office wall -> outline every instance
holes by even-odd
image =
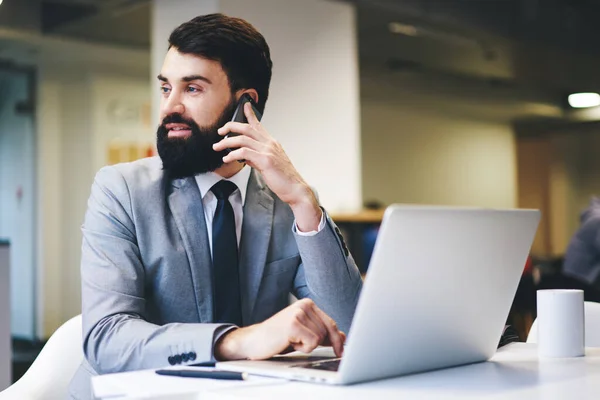
[[[79,271],[81,240],[80,230],[94,174],[104,162],[106,146],[114,135],[130,131],[137,137],[138,131],[126,123],[115,126],[112,122],[131,115],[129,105],[136,102],[141,96],[148,98],[149,53],[144,51],[36,36],[15,31],[10,33],[9,51],[1,55],[20,64],[34,66],[37,70],[36,144],[37,150],[37,215],[38,219],[37,244],[37,337],[47,337],[66,320],[80,312],[80,276]],[[149,133],[149,140],[153,142],[153,134]]]
[[[584,144],[578,138],[563,134],[550,136],[549,178],[547,203],[549,211],[546,215],[548,222],[546,226],[550,230],[546,231],[550,240],[550,255],[564,255],[572,234],[578,228],[578,204],[581,200],[581,194],[586,185],[582,185],[580,178],[585,172],[582,162],[586,151],[580,147]]]
[[[587,206],[592,196],[600,196],[600,128],[596,127],[593,131],[581,134],[576,131],[572,132],[568,136],[571,140],[579,142],[577,148],[578,152],[576,160],[581,164],[577,165],[579,173],[577,200],[576,208],[581,209]]]
[[[361,72],[362,156],[363,197],[365,201],[375,200],[388,204],[396,202],[409,203],[496,207],[514,207],[516,203],[516,149],[511,126],[507,119],[510,113],[499,114],[494,108],[507,106],[491,100],[483,107],[478,102],[485,102],[485,93],[481,93],[479,99],[466,99],[460,88],[437,90],[411,76],[390,74],[383,71],[366,69]]]
[[[35,228],[36,182],[35,137],[34,119],[32,113],[25,111],[23,105],[32,100],[29,93],[32,76],[27,72],[0,68],[0,237],[6,237],[12,242],[11,249],[12,269],[10,286],[11,290],[11,333],[18,337],[30,339],[35,338],[35,280],[36,270],[35,239],[36,235]]]
[[[550,167],[552,154],[550,141],[541,141],[534,138],[519,138],[517,142],[518,195],[518,206],[522,208],[533,208],[541,210],[541,218],[539,223],[538,230],[531,249],[532,253],[536,255],[547,255],[551,246],[551,239],[549,234],[550,224],[549,218],[550,212]]]
[[[62,137],[62,119],[61,115],[62,84],[60,76],[53,76],[49,68],[39,72],[38,87],[38,106],[36,116],[37,123],[38,167],[38,234],[37,238],[38,248],[38,272],[37,289],[38,309],[37,334],[39,338],[48,337],[66,318],[63,311],[63,285],[65,273],[63,259],[63,249],[62,226],[64,218],[62,205],[64,196],[68,196],[63,189],[63,182],[61,166],[64,159]]]
[[[104,162],[103,156],[111,139],[115,137],[127,140],[138,140],[140,136],[139,126],[129,123],[132,112],[131,104],[135,104],[133,112],[138,118],[149,104],[139,104],[140,97],[150,98],[148,82],[150,53],[138,49],[103,45],[40,35],[30,30],[0,29],[0,58],[23,66],[34,67],[37,72],[35,113],[37,164],[37,204],[37,275],[35,280],[37,297],[37,337],[47,337],[66,320],[80,312],[80,278],[79,271],[81,240],[81,227],[94,174]],[[154,142],[152,130],[145,126],[149,141]]]
[[[111,142],[118,141],[124,143],[142,141],[153,144],[154,134],[149,124],[143,126],[139,121],[143,108],[149,108],[149,88],[146,76],[128,76],[126,71],[119,73],[87,69],[65,73],[51,67],[45,69],[40,83],[40,169],[44,171],[43,193],[47,194],[41,205],[43,222],[41,235],[44,241],[43,292],[44,325],[43,336],[47,336],[70,317],[80,313],[80,285],[81,228],[93,179],[97,170],[108,163],[108,150]]]
[[[145,77],[128,77],[123,74],[99,74],[90,77],[91,111],[92,142],[93,156],[93,170],[96,171],[105,165],[129,161],[155,154],[156,130],[152,122],[151,107],[151,91],[158,91],[158,84],[150,85]]]
[[[535,136],[526,136],[518,138],[519,200],[519,207],[534,207],[542,210],[542,218],[533,248],[535,254],[546,256],[563,256],[573,234],[580,227],[580,213],[587,207],[592,196],[600,196],[600,162],[598,155],[600,147],[600,129],[597,125],[576,125],[558,130],[551,129]]]

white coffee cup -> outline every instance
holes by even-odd
[[[584,294],[582,290],[537,290],[538,352],[539,357],[579,357],[584,356],[585,336],[584,305]]]

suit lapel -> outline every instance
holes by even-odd
[[[201,195],[195,179],[192,177],[173,180],[172,185],[172,191],[168,198],[169,206],[173,215],[182,239],[189,261],[197,308],[201,322],[213,322],[212,261]]]
[[[266,185],[262,181],[260,175],[253,169],[249,179],[244,211],[240,249],[240,260],[239,264],[240,274],[240,284],[242,292],[242,310],[244,326],[252,322],[252,316],[265,265],[272,230],[274,206],[274,200],[267,189]]]

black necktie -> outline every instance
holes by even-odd
[[[231,323],[241,326],[242,322],[238,265],[238,252],[234,211],[228,198],[238,187],[230,181],[221,180],[211,188],[218,201],[213,221],[212,228],[213,272],[214,278],[215,322],[224,323]]]

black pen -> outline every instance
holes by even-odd
[[[246,373],[235,372],[215,370],[201,370],[179,369],[160,369],[155,371],[158,375],[175,376],[181,377],[200,378],[212,379],[229,380],[244,380],[248,377]]]
[[[187,365],[189,366],[196,367],[215,367],[216,365],[216,361],[203,361],[205,362],[200,362],[192,364]]]

